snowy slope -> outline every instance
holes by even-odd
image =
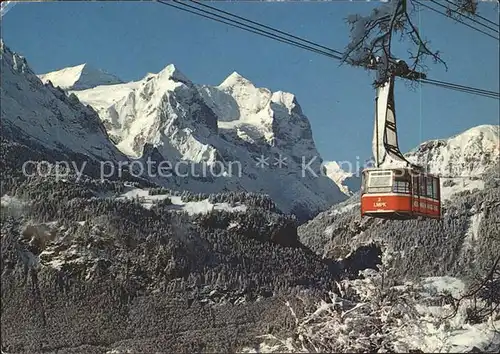
[[[62,91],[50,85],[44,85],[28,66],[26,59],[12,52],[2,41],[0,49],[2,54],[1,65],[1,113],[2,135],[9,134],[14,139],[27,138],[51,150],[79,153],[88,156],[93,159],[110,160],[114,161],[126,158],[110,141],[104,128],[95,111],[81,104],[75,96],[68,96]]]
[[[126,192],[122,193],[117,199],[133,199],[137,198],[141,201],[141,205],[146,209],[150,209],[156,201],[159,201],[169,199],[171,204],[165,207],[166,210],[173,210],[185,212],[190,215],[210,213],[215,210],[222,210],[230,212],[244,212],[248,209],[246,205],[239,203],[237,205],[233,206],[226,202],[220,203],[211,203],[208,198],[197,201],[184,202],[181,196],[176,196],[167,194],[163,195],[150,195],[148,189],[133,188],[129,188]],[[10,202],[9,198],[1,201],[5,203]]]
[[[142,157],[145,149],[154,149],[156,155],[174,164],[179,161],[189,162],[197,172],[207,166],[224,165],[226,176],[210,174],[204,178],[175,178],[168,181],[168,188],[180,187],[197,192],[211,193],[226,190],[242,190],[269,194],[281,210],[307,217],[327,208],[346,197],[330,179],[320,173],[322,160],[314,144],[310,125],[294,95],[280,91],[276,92],[257,87],[237,73],[230,74],[219,86],[195,85],[173,65],[169,65],[157,74],[148,74],[140,81],[123,84],[100,86],[91,89],[71,91],[82,101],[90,105],[98,112],[114,142],[121,151],[132,157]],[[262,167],[256,164],[261,155],[267,159]],[[284,163],[279,166],[277,159],[281,157]]]
[[[86,89],[102,85],[123,83],[120,79],[114,75],[105,72],[99,69],[94,68],[85,63],[77,66],[65,68],[57,71],[51,72],[46,74],[38,75],[43,83],[52,82],[53,86],[58,86],[65,90],[70,89],[78,90],[79,89]]]
[[[448,139],[431,140],[423,143],[405,155],[409,161],[422,166],[426,166],[429,172],[439,175],[442,180],[442,198],[448,200],[455,194],[463,190],[482,189],[484,185],[483,176],[486,171],[500,161],[500,126],[494,125],[479,125]]]
[[[463,294],[466,287],[461,279],[450,277],[424,277],[415,281],[392,286],[383,285],[385,280],[380,273],[364,271],[365,279],[343,280],[338,283],[339,295],[331,292],[329,301],[320,301],[314,310],[309,312],[303,317],[296,316],[293,307],[287,302],[289,309],[297,324],[294,335],[284,339],[270,334],[264,334],[255,339],[261,343],[243,349],[244,353],[302,353],[333,352],[344,353],[348,352],[401,353],[421,352],[426,353],[461,353],[480,352],[497,353],[500,348],[500,334],[498,330],[499,323],[497,310],[490,320],[474,322],[469,319],[467,313],[475,306],[470,298],[460,301],[455,314],[453,306],[445,300],[447,293],[457,299]],[[484,300],[478,299],[479,306],[485,306]]]

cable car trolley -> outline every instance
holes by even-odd
[[[394,98],[394,76],[389,81],[377,88],[375,123],[372,149],[375,160],[375,167],[365,168],[362,173],[361,200],[361,215],[386,219],[403,220],[414,219],[421,217],[437,219],[441,219],[440,186],[440,180],[438,176],[427,172],[424,168],[410,163],[399,150],[397,137]]]
[[[381,169],[383,168],[368,168],[363,171],[362,180],[361,205],[361,212],[362,216],[367,216],[399,220],[414,219],[420,216],[441,219],[440,191],[440,179],[436,176],[417,169],[409,168]]]

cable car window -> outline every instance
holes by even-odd
[[[419,185],[418,181],[419,183],[418,177],[413,177],[413,183],[412,181],[413,191],[413,195],[419,195]]]
[[[394,183],[394,187],[393,191],[396,193],[404,193],[408,194],[410,193],[409,182],[405,181],[400,181],[396,180]]]
[[[387,193],[392,191],[392,171],[373,171],[369,173],[367,193]]]
[[[409,194],[410,192],[410,177],[406,172],[405,170],[395,170],[394,173],[394,182],[393,191],[396,193],[404,193]]]
[[[420,175],[419,178],[420,178],[419,187],[419,196],[425,197],[426,195],[426,179],[424,175]]]
[[[434,199],[439,199],[439,192],[438,194],[439,188],[439,179],[434,177],[433,179],[433,183]]]
[[[405,169],[397,169],[393,171],[394,179],[400,181],[410,181],[411,177],[411,174]]]
[[[433,178],[428,176],[427,179],[427,192],[426,196],[430,198],[434,198],[433,183]]]

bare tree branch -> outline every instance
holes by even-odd
[[[446,299],[452,303],[454,310],[447,318],[454,317],[457,313],[461,302],[465,300],[473,300],[474,306],[469,309],[467,316],[469,321],[478,323],[483,321],[486,318],[494,314],[500,307],[500,256],[498,256],[494,262],[488,273],[484,278],[479,280],[471,289],[471,290],[457,299],[450,297]],[[480,297],[486,305],[482,305],[478,308],[477,301]]]
[[[378,77],[374,84],[379,86],[388,80],[391,75],[401,76],[415,80],[423,77],[428,69],[424,62],[429,58],[435,63],[440,63],[448,70],[446,62],[442,59],[440,51],[431,49],[429,40],[425,39],[412,19],[419,13],[420,7],[417,0],[390,0],[376,8],[367,16],[355,15],[350,15],[346,20],[350,27],[350,35],[351,39],[345,50],[343,62],[355,66],[359,66],[371,69],[377,69]],[[478,15],[478,0],[445,0],[448,4],[448,15],[452,18],[456,16],[463,16],[472,17]],[[411,44],[413,49],[404,54],[398,55],[392,52],[392,41],[395,34],[400,34],[397,39],[402,42],[407,41]]]

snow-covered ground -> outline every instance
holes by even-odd
[[[444,302],[443,297],[445,290],[456,298],[463,293],[465,286],[459,279],[448,277],[423,278],[419,284],[407,283],[382,290],[380,273],[372,274],[364,279],[342,281],[337,285],[342,296],[331,293],[331,302],[320,302],[316,310],[299,319],[289,305],[296,322],[295,338],[277,338],[271,335],[264,335],[258,339],[262,343],[252,348],[245,348],[242,352],[250,353],[279,352],[375,352],[385,352],[389,351],[404,352],[415,350],[444,353],[455,352],[467,352],[475,347],[483,351],[496,352],[500,349],[500,325],[499,314],[482,323],[472,324],[466,322],[466,309],[472,304],[468,301],[463,301],[455,315],[452,306]],[[358,300],[352,300],[353,294],[357,294]],[[381,298],[382,291],[388,296]]]
[[[8,195],[3,195],[0,199],[0,204],[2,207],[11,208],[20,208],[26,205],[26,203],[22,201],[18,198],[16,197],[12,197]]]
[[[337,215],[345,213],[355,208],[360,208],[361,203],[351,203],[353,204],[348,204],[344,206],[337,208],[334,209],[330,212],[328,213],[331,215]]]
[[[208,198],[200,201],[183,202],[180,196],[162,195],[149,195],[148,190],[136,188],[133,188],[121,195],[116,199],[132,199],[139,198],[144,208],[151,208],[155,202],[169,198],[171,201],[171,206],[167,206],[167,209],[177,210],[186,212],[190,215],[201,214],[205,214],[215,210],[223,210],[231,212],[244,212],[247,210],[247,206],[239,203],[233,207],[228,203],[210,203]]]

